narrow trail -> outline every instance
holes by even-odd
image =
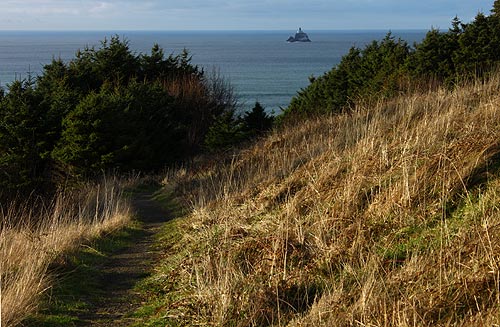
[[[104,294],[94,306],[91,311],[79,317],[82,326],[128,326],[134,322],[133,318],[127,316],[140,306],[140,296],[133,291],[134,285],[142,279],[148,276],[159,254],[154,248],[155,235],[159,232],[164,223],[172,218],[170,213],[162,208],[152,199],[153,192],[136,194],[131,202],[138,219],[142,224],[143,231],[134,244],[112,255],[106,263],[100,269]]]

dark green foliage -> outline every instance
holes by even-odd
[[[410,53],[410,49],[406,42],[399,39],[397,40],[389,33],[381,42],[374,41],[362,50],[355,48],[351,48],[348,54],[343,57],[339,65],[324,75],[314,80],[307,88],[300,91],[297,96],[293,98],[290,106],[285,110],[284,115],[300,116],[330,112],[339,112],[358,97],[363,96],[391,96],[398,93],[400,86],[401,70]]]
[[[184,136],[173,118],[173,98],[166,93],[159,83],[140,83],[134,82],[123,88],[104,88],[98,93],[90,93],[63,121],[64,131],[60,140],[53,153],[54,158],[74,169],[74,173],[78,175],[89,175],[97,173],[101,170],[113,168],[123,170],[142,169],[147,170],[160,168],[164,165],[182,157],[182,141]]]
[[[361,54],[360,69],[350,72],[350,82],[360,92],[354,92],[371,96],[373,95],[392,96],[398,91],[399,85],[399,81],[400,69],[409,55],[409,48],[408,44],[400,39],[395,40],[390,33],[380,42],[375,41],[364,49]]]
[[[55,58],[35,81],[17,82],[11,84],[7,93],[0,93],[0,186],[6,195],[25,190],[29,191],[46,184],[54,186],[69,177],[91,177],[109,169],[122,171],[137,170],[156,170],[194,154],[202,148],[208,129],[220,118],[234,111],[235,102],[231,90],[219,76],[206,77],[203,71],[191,64],[191,57],[186,49],[179,55],[165,56],[163,49],[154,44],[150,54],[136,54],[131,51],[128,42],[115,37],[102,42],[99,48],[87,48],[77,53],[75,59],[67,63]]]
[[[442,33],[435,29],[428,32],[424,40],[420,44],[416,45],[416,50],[412,57],[407,61],[407,68],[409,72],[411,72],[413,78],[420,78],[424,76],[427,78],[444,81],[448,81],[454,77],[455,73],[455,65],[453,61],[453,55],[459,46],[458,41],[458,33]]]
[[[495,14],[489,16],[479,13],[473,22],[466,24],[462,23],[456,16],[452,22],[452,26],[445,34],[435,30],[430,31],[421,44],[417,45],[414,53],[410,58],[407,73],[418,78],[432,77],[451,86],[455,80],[463,80],[472,77],[480,77],[494,70],[500,61],[500,17]],[[496,1],[495,6],[500,5]]]
[[[454,59],[457,73],[474,77],[483,75],[496,66],[500,59],[500,16],[494,15],[487,17],[482,14],[478,14],[474,22],[465,26],[464,32],[459,35],[459,48],[454,55]]]
[[[126,84],[130,79],[138,76],[140,68],[140,62],[139,57],[131,52],[127,41],[121,41],[116,35],[109,40],[106,39],[101,42],[101,47],[98,49],[88,47],[77,52],[76,58],[69,63],[67,76],[69,84],[83,94],[97,90],[107,81],[117,84]]]
[[[492,10],[491,11],[493,15],[498,16],[500,15],[500,0],[495,0],[493,6]]]
[[[271,129],[273,125],[274,118],[266,113],[264,107],[258,102],[256,102],[252,110],[245,112],[242,118],[243,128],[248,136],[252,136],[259,135]]]
[[[210,128],[206,136],[205,140],[205,144],[206,148],[210,151],[225,150],[229,149],[236,145],[240,143],[245,139],[245,135],[243,131],[243,127],[239,121],[235,117],[233,112],[227,112],[220,116]]]
[[[236,117],[234,112],[227,112],[219,117],[215,124],[210,127],[205,140],[205,147],[211,151],[226,150],[238,145],[245,141],[246,141],[261,135],[273,128],[274,118],[266,113],[264,107],[257,101],[252,110],[245,112],[242,117]]]
[[[193,76],[202,77],[203,72],[198,69],[198,67],[190,64],[191,58],[189,53],[185,48],[181,54],[176,56],[172,55],[165,57],[164,50],[156,43],[152,48],[150,55],[144,54],[140,56],[140,66],[141,68],[139,78],[151,81],[158,80],[171,80],[176,78],[179,74]]]
[[[23,82],[17,81],[10,85],[8,94],[2,97],[0,105],[0,186],[2,195],[32,188],[39,183],[45,168],[43,156],[51,149],[45,138],[45,121],[47,114],[44,108],[38,105],[41,99],[37,95],[30,81]]]

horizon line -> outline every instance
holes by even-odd
[[[0,33],[5,32],[287,32],[294,31],[297,29],[0,29]],[[303,30],[316,32],[357,31],[426,31],[434,28],[393,28],[395,29],[387,28],[348,28],[326,29],[313,29],[303,28]]]

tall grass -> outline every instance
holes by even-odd
[[[1,325],[6,326],[14,326],[18,324],[28,315],[36,311],[40,295],[45,291],[50,288],[54,280],[50,270],[50,265],[63,254],[76,249],[83,244],[104,234],[122,227],[130,221],[131,215],[129,203],[122,195],[122,186],[117,179],[108,179],[99,184],[89,185],[78,191],[61,193],[49,204],[35,199],[3,207],[0,213],[0,285]]]
[[[191,323],[221,326],[482,326],[500,322],[500,174],[498,169],[500,156],[500,74],[487,81],[477,81],[452,91],[442,89],[405,95],[390,101],[359,103],[348,113],[319,118],[275,132],[252,147],[223,162],[204,163],[198,170],[183,170],[166,178],[165,182],[192,205],[193,214],[185,221],[186,239],[179,249],[187,252],[175,271],[183,289],[190,289],[196,309],[185,313]]]

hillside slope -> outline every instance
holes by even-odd
[[[500,75],[490,81],[466,86],[451,92],[442,90],[425,94],[406,95],[388,102],[359,104],[349,113],[317,119],[274,133],[226,163],[202,163],[197,170],[180,170],[165,178],[165,192],[175,194],[192,206],[192,214],[171,224],[162,239],[165,255],[154,276],[143,286],[151,299],[142,311],[151,325],[264,326],[490,326],[500,322],[500,175],[498,169],[500,147]]]

